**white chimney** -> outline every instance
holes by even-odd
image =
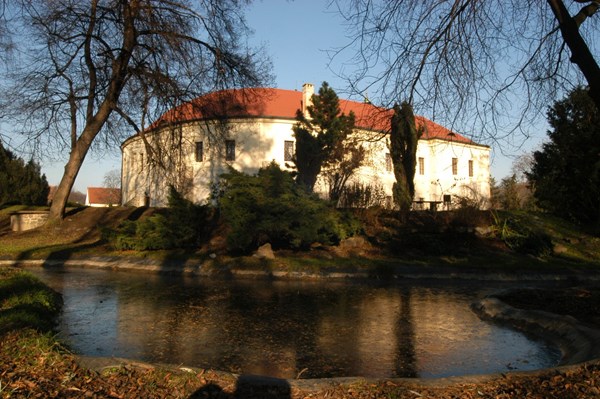
[[[314,85],[310,83],[304,83],[302,87],[302,111],[305,117],[308,118],[309,114],[307,110],[307,107],[312,105],[312,97],[314,93]]]

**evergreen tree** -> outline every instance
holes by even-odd
[[[12,177],[13,175],[12,167],[12,163],[14,158],[13,154],[9,151],[4,149],[4,148],[0,142],[0,205],[5,203],[10,202],[11,195],[12,189],[14,185]]]
[[[519,197],[518,186],[518,182],[515,174],[512,175],[501,180],[500,187],[500,200],[499,202],[502,209],[509,210],[517,210],[522,209],[521,201]]]
[[[339,104],[339,98],[333,89],[329,87],[328,82],[323,82],[318,94],[312,96],[312,105],[306,107],[310,117],[305,117],[301,110],[297,111],[296,118],[297,122],[293,127],[296,143],[295,163],[298,171],[296,181],[310,192],[312,192],[318,176],[322,169],[332,170],[337,167],[338,171],[343,170],[338,166],[350,157],[349,169],[345,163],[345,173],[350,173],[359,166],[365,151],[349,151],[349,144],[347,140],[354,128],[355,116],[351,111],[349,115],[342,113]],[[344,179],[337,179],[338,184],[330,186],[339,188],[339,182],[347,182],[348,176]],[[339,192],[334,189],[334,201],[339,197]]]
[[[396,181],[393,186],[393,195],[395,204],[399,206],[400,210],[404,212],[410,210],[414,195],[414,178],[416,167],[416,153],[418,142],[422,132],[416,128],[414,113],[411,105],[403,101],[402,106],[394,105],[394,113],[391,120],[390,149],[390,154],[393,164],[393,168]]]
[[[600,227],[600,143],[597,138],[600,137],[600,113],[585,88],[577,88],[566,99],[556,102],[548,113],[548,119],[551,129],[547,133],[550,141],[542,145],[542,150],[534,152],[534,160],[531,172],[526,174],[535,191],[534,195],[540,207],[560,216]]]
[[[309,193],[296,183],[289,172],[283,171],[273,162],[252,176],[230,169],[229,173],[222,175],[225,185],[224,193],[220,200],[220,212],[230,229],[227,239],[230,250],[245,253],[253,250],[266,243],[270,243],[274,248],[301,249],[309,249],[312,244],[317,242],[328,245],[335,244],[359,230],[360,224],[353,218],[333,208],[326,202]]]
[[[49,188],[45,175],[41,174],[41,169],[39,165],[32,160],[26,163],[22,159],[18,158],[11,152],[3,147],[0,142],[0,205],[10,203],[15,203],[27,205],[46,205],[48,196]]]

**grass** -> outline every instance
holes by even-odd
[[[484,239],[451,230],[453,225],[469,223],[469,216],[464,213],[430,212],[414,212],[411,223],[403,225],[396,220],[393,213],[364,212],[365,236],[373,247],[368,253],[339,253],[323,248],[305,252],[281,251],[276,253],[276,260],[258,259],[254,257],[230,257],[223,246],[215,248],[208,244],[196,251],[183,250],[157,251],[117,251],[102,239],[102,230],[114,228],[124,220],[132,220],[152,214],[152,209],[119,207],[111,208],[81,208],[72,210],[62,222],[29,231],[15,233],[10,231],[8,214],[25,208],[19,206],[0,209],[0,259],[68,259],[90,256],[111,256],[144,259],[166,264],[183,263],[191,259],[204,265],[206,269],[230,268],[234,267],[247,270],[304,272],[317,274],[323,271],[358,272],[392,274],[395,268],[443,267],[455,269],[507,272],[570,269],[598,269],[600,265],[600,237],[586,233],[584,229],[558,218],[543,213],[509,212],[497,212],[498,218],[511,218],[520,224],[544,233],[551,238],[555,251],[553,255],[540,257],[514,252],[504,246],[497,236]],[[479,212],[472,215],[473,223],[493,223],[489,214]],[[217,251],[218,257],[213,260],[208,255]],[[217,236],[224,243],[226,238]]]
[[[2,268],[0,274],[0,334],[14,329],[31,328],[43,331],[50,331],[54,325],[55,318],[60,312],[62,305],[62,299],[59,294],[45,285],[31,274],[21,271],[16,271],[12,269]]]

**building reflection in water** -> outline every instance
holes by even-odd
[[[509,364],[511,368],[529,369],[547,366],[558,360],[557,354],[515,332],[484,323],[469,309],[473,288],[437,288],[425,286],[390,286],[380,287],[363,284],[278,282],[253,281],[239,283],[219,281],[201,282],[181,277],[146,276],[85,270],[76,270],[66,273],[42,271],[40,276],[64,295],[65,309],[61,324],[62,334],[76,351],[90,356],[113,356],[226,370],[238,373],[266,375],[294,379],[300,372],[303,378],[345,376],[385,377],[442,376],[501,371]]]

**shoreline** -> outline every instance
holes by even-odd
[[[373,379],[361,377],[346,377],[315,379],[291,379],[287,380],[262,376],[247,376],[221,371],[207,370],[191,367],[147,363],[131,359],[76,356],[81,366],[98,371],[119,367],[134,367],[175,370],[198,373],[207,371],[220,378],[235,379],[245,378],[246,382],[261,386],[284,383],[293,389],[314,391],[335,385],[344,386],[360,383],[369,383],[386,381],[407,383],[431,387],[442,387],[455,384],[481,383],[496,380],[539,375],[581,367],[586,364],[600,365],[600,330],[588,328],[570,316],[560,316],[551,313],[513,308],[491,295],[474,304],[473,309],[479,316],[540,337],[558,347],[562,353],[561,363],[554,367],[528,371],[499,372],[490,374],[434,378],[403,378]],[[318,273],[281,271],[251,270],[228,268],[227,273],[203,270],[203,264],[171,261],[167,264],[155,260],[120,257],[87,257],[67,260],[0,260],[0,266],[19,267],[59,267],[90,268],[140,273],[181,273],[186,275],[210,278],[223,278],[296,280],[300,279],[313,280],[323,279],[346,280],[356,280],[375,279],[369,272],[324,272]],[[600,281],[600,275],[570,270],[559,273],[515,273],[507,274],[478,270],[465,271],[451,270],[441,273],[441,268],[417,266],[411,268],[404,266],[402,275],[392,276],[398,281],[403,278],[410,279],[429,279],[518,282],[536,281],[541,282],[562,281],[576,283]]]
[[[458,280],[513,282],[566,282],[579,283],[600,282],[600,270],[564,268],[558,270],[554,269],[549,271],[531,270],[516,271],[512,270],[502,271],[495,269],[479,269],[471,267],[417,265],[413,266],[399,265],[392,270],[380,271],[373,268],[361,270],[324,270],[317,272],[309,270],[285,270],[274,265],[269,269],[235,267],[236,258],[231,258],[216,267],[210,264],[211,261],[191,260],[158,260],[120,256],[80,256],[75,258],[65,259],[52,259],[0,260],[0,266],[15,267],[86,267],[98,269],[121,271],[136,273],[175,274],[208,278],[225,278],[291,280],[382,280],[399,281],[403,279]]]
[[[593,365],[600,365],[600,358],[587,360],[583,362],[527,371],[513,371],[433,378],[416,377],[412,378],[403,377],[389,378],[370,378],[358,376],[323,378],[301,379],[289,379],[247,374],[239,374],[223,371],[178,365],[146,362],[137,360],[114,357],[93,357],[76,355],[79,366],[101,373],[107,370],[123,369],[158,370],[164,370],[169,372],[196,375],[202,375],[205,379],[220,383],[226,381],[230,383],[242,380],[247,384],[260,389],[275,389],[283,387],[287,387],[305,394],[317,392],[334,387],[342,387],[346,388],[354,385],[391,383],[432,388],[443,388],[457,385],[478,384],[501,380],[512,380],[520,378],[535,378],[550,374],[567,373],[582,367]]]

